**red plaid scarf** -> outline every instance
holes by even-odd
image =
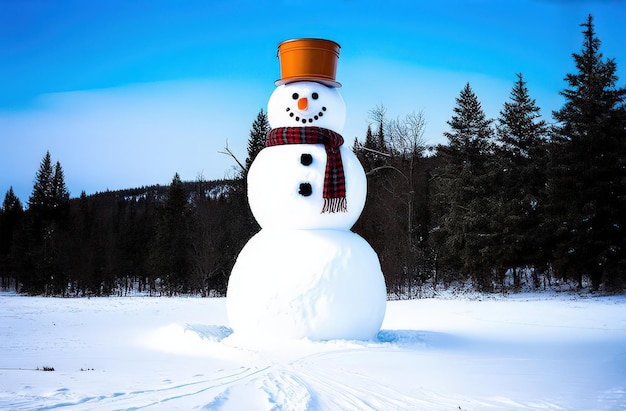
[[[347,211],[346,191],[344,171],[341,157],[340,148],[344,141],[341,135],[331,130],[319,127],[283,127],[272,129],[268,134],[266,144],[267,147],[285,144],[323,144],[327,155],[327,160],[325,172],[323,192],[324,204],[322,213],[328,212],[332,213],[337,212],[343,212]]]

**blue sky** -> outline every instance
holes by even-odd
[[[443,135],[460,90],[469,81],[489,117],[496,118],[520,71],[546,120],[564,103],[558,92],[565,87],[564,76],[576,70],[571,54],[582,49],[581,26],[591,12],[605,57],[616,58],[621,85],[626,84],[626,27],[626,1],[545,0],[511,1],[493,0],[439,1],[271,1],[215,0],[211,1],[137,0],[82,1],[78,0],[0,0],[0,196],[12,186],[23,203],[27,202],[40,161],[49,149],[54,161],[60,161],[72,197],[95,192],[155,184],[168,184],[177,171],[184,180],[223,178],[233,174],[234,161],[221,153],[226,144],[243,162],[252,121],[266,105],[279,73],[277,46],[283,40],[301,37],[318,37],[332,39],[342,46],[337,72],[348,113],[343,136],[350,145],[355,137],[363,139],[369,122],[368,111],[383,104],[390,119],[423,110],[427,123],[425,137],[428,144],[446,143]]]

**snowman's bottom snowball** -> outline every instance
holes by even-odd
[[[227,311],[230,324],[236,336],[255,340],[264,339],[279,339],[308,338],[312,340],[347,339],[367,340],[375,337],[383,321],[386,307],[386,288],[377,255],[365,240],[351,231],[333,230],[273,230],[263,229],[248,242],[239,255],[230,277],[227,292]]]

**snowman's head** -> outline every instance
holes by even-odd
[[[336,88],[326,86],[320,83],[309,81],[298,81],[279,86],[272,94],[268,103],[268,120],[271,128],[288,127],[298,127],[315,126],[329,129],[338,133],[342,132],[345,123],[346,111],[343,99]]]

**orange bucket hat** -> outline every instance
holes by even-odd
[[[336,73],[337,63],[339,56],[340,45],[334,41],[314,38],[303,38],[289,40],[282,42],[278,45],[278,57],[280,62],[281,78],[274,83],[280,85],[298,81],[315,81],[336,88],[341,87],[340,83],[336,81]]]

